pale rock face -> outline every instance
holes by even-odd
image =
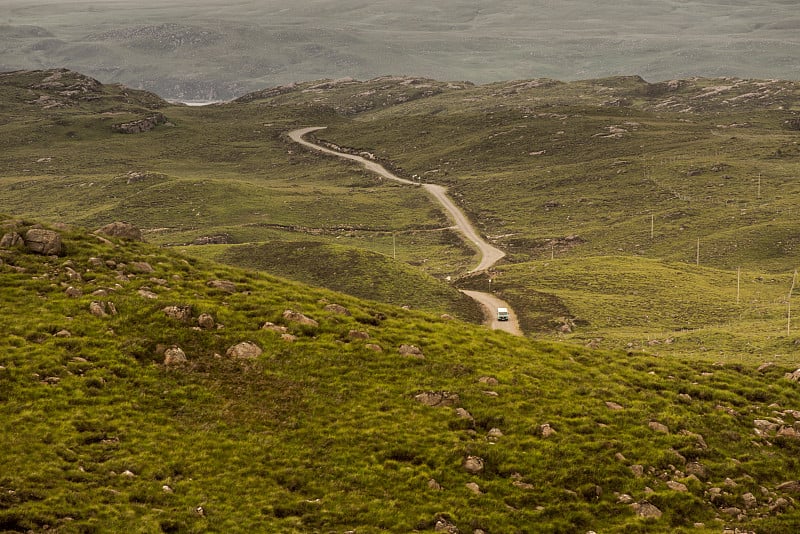
[[[226,356],[235,359],[254,359],[260,356],[264,351],[257,345],[251,342],[242,342],[229,348],[226,352]]]
[[[61,254],[63,247],[60,235],[55,231],[33,228],[27,231],[24,239],[26,247],[30,252],[45,255],[56,255]]]

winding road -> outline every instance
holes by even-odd
[[[423,189],[434,198],[444,209],[454,223],[456,228],[477,248],[481,255],[481,259],[478,265],[468,272],[472,273],[487,270],[505,256],[504,252],[485,241],[477,232],[467,217],[452,201],[447,195],[447,189],[443,186],[432,184],[422,184]],[[485,323],[492,328],[506,331],[515,335],[522,335],[516,316],[508,304],[492,294],[483,292],[462,290],[463,293],[480,303],[484,309],[486,319]],[[399,177],[389,171],[381,165],[360,156],[337,151],[324,147],[303,139],[304,136],[312,132],[324,129],[327,127],[308,127],[290,131],[288,135],[291,140],[313,150],[356,162],[362,165],[368,170],[388,179],[407,185],[418,185],[416,182]],[[502,322],[496,320],[495,312],[498,307],[508,308],[511,320]]]

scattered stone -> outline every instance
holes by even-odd
[[[179,365],[184,363],[188,361],[187,357],[183,350],[177,347],[173,347],[168,349],[164,352],[164,360],[163,362],[165,366],[170,366]]]
[[[773,422],[761,419],[757,419],[753,421],[754,428],[762,433],[769,433],[774,432],[778,430],[778,424]]]
[[[482,458],[475,456],[467,456],[464,462],[463,466],[466,471],[471,474],[475,475],[481,473],[484,469],[484,461]]]
[[[794,439],[800,439],[800,432],[796,429],[792,427],[782,427],[776,434],[776,436]]]
[[[351,339],[358,339],[365,340],[370,338],[368,337],[370,337],[368,333],[364,331],[354,330],[350,330],[347,336]]]
[[[60,234],[54,231],[37,228],[31,228],[26,233],[24,239],[26,248],[31,252],[43,255],[58,255],[62,253],[63,248]]]
[[[281,334],[281,339],[288,342],[293,342],[297,340],[297,336],[288,333],[285,333]]]
[[[800,480],[792,480],[794,481],[789,481],[782,483],[775,487],[776,491],[795,493],[800,494]]]
[[[352,315],[350,311],[345,307],[338,304],[333,303],[325,306],[324,309],[325,311],[341,315],[348,316]]]
[[[154,271],[153,267],[149,263],[145,262],[132,262],[127,265],[128,270],[135,273],[144,274],[153,273]]]
[[[99,317],[103,317],[109,315],[117,315],[117,311],[115,306],[112,302],[102,301],[92,301],[90,304],[89,310],[91,314]]]
[[[98,233],[126,240],[135,241],[143,241],[142,233],[138,228],[131,224],[123,222],[114,222],[104,226],[95,232]]]
[[[125,471],[121,473],[121,476],[132,478],[136,476],[133,472],[129,470],[125,470]]]
[[[439,317],[444,321],[451,321],[455,318],[449,314],[445,314],[447,313],[443,314]]]
[[[751,509],[757,507],[758,503],[757,499],[752,493],[748,492],[741,496],[743,502],[746,509]]]
[[[639,478],[643,476],[644,474],[644,468],[642,465],[638,464],[634,464],[634,465],[629,466],[629,468],[635,477]]]
[[[399,347],[398,351],[400,355],[413,358],[421,359],[425,358],[423,353],[421,349],[415,345],[407,344],[403,344]]]
[[[776,364],[773,362],[766,362],[762,364],[756,369],[757,371],[758,372],[763,372],[768,369],[774,366]]]
[[[458,407],[455,412],[457,416],[457,417],[471,421],[475,421],[472,415],[465,409],[461,407]]]
[[[230,347],[226,352],[227,357],[235,359],[251,359],[258,358],[264,351],[257,345],[251,342],[242,342]]]
[[[210,330],[215,328],[216,324],[213,316],[207,313],[202,313],[198,318],[198,326],[203,329]]]
[[[153,115],[137,120],[112,125],[112,129],[114,132],[126,134],[133,134],[147,132],[154,129],[157,126],[168,122],[165,116],[161,113],[154,113]]]
[[[55,337],[63,338],[70,337],[72,335],[70,331],[65,329],[63,329],[54,334]]]
[[[678,400],[684,403],[688,404],[692,402],[692,398],[689,394],[683,393],[682,393],[677,396]]]
[[[495,378],[490,376],[483,376],[478,379],[478,383],[494,386],[499,384],[499,380]]]
[[[497,392],[493,391],[482,391],[483,394],[490,397],[499,397],[499,395]]]
[[[149,299],[158,299],[158,295],[150,290],[148,289],[143,288],[139,290],[138,289],[137,294],[144,298]]]
[[[67,297],[74,298],[78,298],[83,296],[83,292],[80,288],[76,288],[72,286],[71,286],[66,289],[65,294]]]
[[[528,490],[534,490],[535,486],[532,484],[524,482],[521,480],[512,480],[512,485],[521,489]]]
[[[544,438],[548,438],[558,433],[553,429],[549,423],[545,423],[538,427],[538,432],[540,436]]]
[[[662,512],[655,506],[645,501],[641,503],[634,503],[630,505],[631,507],[638,516],[645,518],[653,518],[657,519],[662,516]]]
[[[621,462],[626,462],[627,460],[625,456],[620,452],[617,452],[615,455],[615,459]]]
[[[606,407],[610,409],[610,410],[617,411],[625,409],[619,404],[615,402],[611,401],[606,401],[605,403]]]
[[[441,407],[454,406],[460,402],[460,398],[458,394],[445,391],[440,391],[436,392],[424,392],[416,395],[414,399],[423,404],[433,407]]]
[[[192,317],[192,307],[189,305],[175,305],[173,306],[168,306],[162,309],[162,312],[166,314],[168,317],[184,322],[189,322]]]
[[[620,495],[617,502],[621,504],[632,504],[634,501],[633,497],[627,494],[624,494]]]
[[[706,471],[705,467],[701,464],[697,462],[689,462],[685,467],[685,471],[688,475],[692,476],[692,475],[702,479],[706,478]]]
[[[89,267],[96,268],[102,268],[105,264],[103,260],[99,258],[95,257],[91,257],[87,260],[87,265],[88,263]]]
[[[695,440],[695,447],[699,450],[707,450],[708,446],[704,438],[701,434],[695,433],[684,429],[680,431],[680,435],[689,436]]]
[[[674,491],[683,492],[687,492],[688,490],[687,486],[685,484],[675,481],[667,481],[666,484],[668,488]]]
[[[284,333],[288,332],[288,328],[284,326],[277,325],[271,322],[266,322],[262,325],[261,329],[268,330],[280,333]]]
[[[446,534],[459,534],[460,532],[456,526],[444,518],[437,518],[434,529],[435,532],[440,532]]]
[[[168,493],[170,494],[174,493],[173,489],[168,485],[162,485],[162,490],[164,493]]]
[[[442,486],[434,479],[429,479],[428,483],[427,484],[429,489],[436,491],[442,491]]]
[[[498,428],[491,428],[488,433],[487,438],[491,440],[494,439],[498,439],[504,436],[503,432]]]
[[[370,343],[365,345],[365,348],[372,350],[376,352],[382,352],[383,350],[381,346],[379,345]]]
[[[669,433],[669,429],[667,426],[655,421],[651,421],[648,425],[650,429],[656,432],[664,433],[668,434]]]
[[[473,493],[477,495],[479,495],[483,494],[478,484],[473,482],[465,483],[465,487]]]
[[[797,382],[800,381],[800,368],[791,373],[787,373],[785,374],[785,378],[791,381]]]
[[[317,321],[310,318],[299,312],[291,310],[285,310],[282,315],[283,318],[288,321],[297,323],[302,325],[306,325],[314,327],[318,327],[320,325]]]
[[[721,512],[732,517],[737,517],[742,514],[742,510],[740,508],[736,507],[729,507],[721,509]]]
[[[233,282],[225,280],[220,280],[218,279],[209,281],[206,285],[211,288],[220,290],[227,293],[234,293],[236,290],[236,286]]]
[[[10,248],[19,246],[23,246],[25,242],[21,235],[16,232],[9,232],[4,234],[0,240],[0,248]]]

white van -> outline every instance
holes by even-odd
[[[508,321],[509,319],[509,313],[507,308],[502,308],[502,307],[497,309],[497,320],[500,321]]]

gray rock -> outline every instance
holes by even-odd
[[[128,270],[135,273],[153,273],[154,271],[153,267],[147,262],[132,262],[128,264]]]
[[[284,326],[276,325],[271,322],[266,322],[262,325],[261,329],[268,330],[280,333],[284,333],[288,332],[288,328]]]
[[[333,303],[325,306],[324,310],[333,313],[346,316],[351,316],[351,312],[345,307],[338,304]]]
[[[368,333],[364,331],[354,330],[350,330],[347,336],[351,339],[356,339],[365,340],[370,338],[369,334]]]
[[[166,314],[168,317],[184,322],[189,322],[192,317],[192,307],[189,305],[174,305],[172,306],[168,306],[162,309],[162,312]]]
[[[407,344],[403,344],[399,347],[398,352],[403,356],[410,357],[420,359],[425,359],[424,355],[421,349],[415,345]]]
[[[135,241],[143,241],[142,233],[138,228],[131,224],[123,222],[114,222],[104,226],[96,231],[98,233],[126,240]]]
[[[641,503],[634,503],[630,505],[637,515],[644,518],[653,518],[657,519],[662,516],[662,512],[655,506],[645,501]]]
[[[90,304],[89,310],[91,314],[99,317],[103,317],[109,315],[117,315],[117,311],[115,306],[112,302],[100,301],[92,301]]]
[[[648,426],[651,430],[662,433],[669,433],[669,429],[667,426],[655,421],[650,421],[652,422],[649,422]]]
[[[615,402],[611,401],[606,401],[605,404],[607,408],[613,411],[619,411],[624,409],[623,406]]]
[[[429,479],[428,483],[427,484],[428,488],[434,491],[442,491],[442,486],[434,479]]]
[[[688,490],[687,486],[685,484],[675,481],[667,481],[666,484],[668,488],[674,491],[683,492],[687,492]]]
[[[545,423],[538,427],[538,432],[543,438],[547,438],[552,436],[558,433],[553,429],[549,423]]]
[[[207,286],[211,288],[220,290],[227,293],[234,293],[236,290],[236,285],[232,282],[225,280],[212,280],[207,282]]]
[[[472,415],[465,409],[461,407],[457,408],[455,412],[457,416],[457,417],[471,421],[475,420],[474,419]]]
[[[285,310],[281,316],[287,321],[294,322],[302,325],[306,325],[314,327],[318,327],[319,323],[312,319],[299,312],[291,310]]]
[[[0,240],[0,248],[10,248],[24,245],[24,240],[21,235],[16,232],[9,232],[4,234]]]
[[[235,359],[254,359],[259,357],[264,351],[257,345],[251,342],[241,342],[229,348],[226,352],[226,356]]]
[[[376,344],[371,343],[365,345],[365,348],[372,350],[376,352],[382,352],[383,350],[381,346]]]
[[[54,231],[37,228],[31,228],[26,232],[24,240],[27,249],[31,252],[44,255],[58,255],[62,253],[63,247],[60,234]]]
[[[751,509],[757,507],[758,503],[757,499],[752,493],[748,492],[741,496],[743,502],[746,509]]]
[[[465,484],[465,486],[468,490],[477,495],[480,495],[484,492],[482,492],[480,487],[477,483],[471,482]]]
[[[143,288],[137,291],[138,295],[144,298],[149,299],[158,299],[158,295],[150,290],[148,289]]]
[[[432,392],[424,392],[419,394],[414,397],[417,401],[428,406],[437,407],[443,407],[454,406],[460,402],[460,398],[458,394],[445,391]]]
[[[469,473],[474,475],[483,472],[485,463],[483,459],[479,457],[475,456],[467,456],[463,464],[463,468]]]
[[[210,330],[215,328],[215,321],[212,315],[206,313],[202,313],[198,318],[198,326],[203,329]]]
[[[800,368],[791,373],[787,373],[785,374],[785,378],[791,381],[797,382],[800,381]]]
[[[76,288],[71,286],[66,289],[65,293],[67,297],[74,298],[78,298],[82,296],[83,292],[80,288]]]
[[[167,124],[168,121],[162,113],[156,113],[144,118],[132,121],[112,125],[112,130],[117,133],[130,134],[143,133],[155,129],[158,125]]]
[[[65,329],[62,329],[55,334],[55,337],[71,337],[71,332]]]
[[[478,379],[478,383],[494,386],[499,384],[499,380],[494,377],[488,376],[483,376]]]
[[[187,357],[183,350],[177,347],[173,347],[166,350],[164,354],[164,366],[170,366],[179,365],[187,362]]]

